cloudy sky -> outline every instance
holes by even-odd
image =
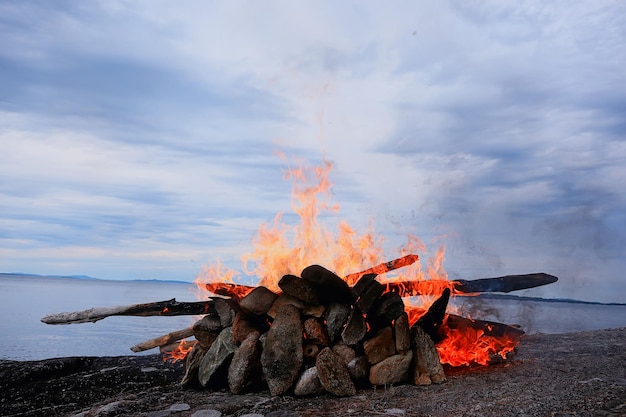
[[[282,180],[287,164],[274,151],[286,154],[290,164],[332,162],[333,201],[341,206],[341,217],[358,229],[372,223],[391,248],[409,232],[421,238],[427,247],[426,259],[441,245],[446,245],[446,269],[452,278],[472,279],[513,273],[546,272],[559,276],[560,282],[525,294],[626,303],[626,193],[626,3],[618,1],[564,2],[353,2],[104,0],[100,1],[0,1],[0,271],[45,274],[83,274],[106,279],[160,279],[193,280],[204,266],[218,260],[236,269],[260,223],[270,221],[276,212],[289,212],[291,184]]]

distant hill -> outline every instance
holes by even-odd
[[[9,273],[0,273],[0,278],[7,277],[34,278],[66,279],[74,279],[96,281],[104,281],[115,282],[119,281],[128,282],[147,282],[156,283],[179,284],[184,284],[189,285],[193,283],[187,281],[171,280],[145,279],[116,280],[96,278],[90,276],[84,275],[47,275],[33,274],[17,272],[13,272]]]

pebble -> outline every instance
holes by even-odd
[[[404,415],[406,414],[406,410],[402,409],[394,408],[390,409],[385,410],[385,413],[391,415],[398,415],[396,416]]]
[[[184,403],[177,403],[172,405],[171,405],[168,410],[173,412],[186,411],[190,410],[191,407],[188,404]]]
[[[191,416],[192,417],[221,417],[222,415],[223,414],[219,411],[214,409],[202,409],[204,410],[199,410],[194,412]]]

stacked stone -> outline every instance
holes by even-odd
[[[334,273],[318,265],[313,265],[304,269],[300,276],[285,275],[278,284],[283,293],[278,294],[262,286],[256,287],[240,300],[215,298],[215,305],[218,315],[206,316],[194,326],[193,331],[198,342],[186,359],[186,373],[181,384],[186,386],[198,383],[204,387],[216,389],[226,386],[235,394],[267,387],[272,395],[292,394],[302,396],[328,392],[338,396],[354,395],[357,387],[373,385],[378,386],[408,382],[419,384],[441,383],[446,380],[432,338],[417,325],[410,327],[402,298],[395,292],[385,292],[384,286],[377,281],[375,273],[365,275],[352,287]]]

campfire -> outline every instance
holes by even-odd
[[[330,163],[313,169],[316,184],[304,186],[307,171],[301,168],[288,170],[287,176],[294,180],[294,210],[300,216],[301,224],[290,230],[276,217],[273,225],[262,227],[257,238],[255,251],[243,258],[245,271],[263,278],[256,286],[235,283],[236,272],[218,266],[208,268],[196,282],[204,292],[201,301],[185,302],[171,300],[121,307],[107,307],[45,316],[42,321],[49,324],[94,322],[113,315],[192,315],[201,317],[191,327],[172,332],[132,347],[134,353],[158,347],[169,360],[185,360],[185,374],[181,382],[184,387],[200,386],[210,389],[228,388],[234,395],[267,387],[272,395],[292,394],[302,396],[328,392],[338,396],[354,395],[358,387],[408,383],[419,385],[437,384],[446,381],[444,366],[487,365],[505,360],[518,344],[524,332],[516,326],[467,318],[446,311],[450,297],[475,295],[486,292],[508,292],[545,285],[557,281],[555,276],[539,273],[472,280],[448,280],[441,266],[443,251],[438,251],[425,274],[421,271],[420,259],[411,249],[425,249],[418,240],[412,236],[398,259],[382,263],[380,246],[372,232],[361,236],[345,223],[339,223],[336,237],[316,221],[321,208],[338,209],[317,200],[320,194],[328,195]],[[285,236],[289,230],[295,236],[290,245]],[[250,262],[257,264],[255,270],[246,270]],[[393,277],[387,276],[402,271],[406,273]],[[322,260],[331,260],[321,267]]]

